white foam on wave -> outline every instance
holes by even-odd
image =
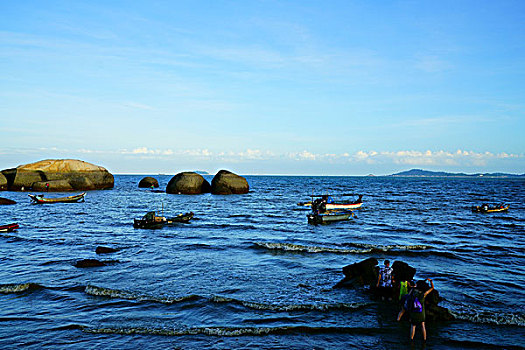
[[[218,336],[227,337],[250,336],[256,336],[274,334],[283,334],[296,332],[301,333],[322,333],[343,332],[348,333],[359,332],[359,329],[344,327],[314,327],[302,326],[292,327],[288,326],[276,327],[222,327],[208,327],[172,329],[166,328],[142,328],[138,327],[122,328],[83,328],[83,332],[99,334],[146,335],[174,336],[197,335]]]
[[[281,312],[298,311],[317,311],[340,310],[357,310],[367,305],[366,303],[330,303],[308,304],[276,304],[252,302],[239,300],[236,299],[218,296],[213,296],[210,300],[217,303],[234,303],[242,305],[248,308],[259,310],[268,310]]]
[[[335,248],[316,246],[311,246],[301,245],[289,243],[280,243],[260,242],[256,242],[255,245],[259,247],[265,248],[271,250],[278,250],[296,252],[319,253],[326,252],[340,254],[360,254],[367,253],[372,251],[372,249],[349,249]]]
[[[39,286],[38,284],[30,283],[24,283],[22,284],[8,284],[0,285],[0,293],[5,294],[16,293],[20,293],[29,290],[29,289],[38,288]]]
[[[85,292],[90,295],[121,299],[141,301],[154,302],[166,304],[171,304],[188,300],[199,298],[198,296],[194,295],[184,296],[175,298],[167,297],[157,297],[131,292],[88,285],[85,289]]]
[[[497,325],[509,325],[516,326],[525,327],[525,314],[500,313],[496,313],[485,311],[480,311],[460,312],[450,310],[456,319],[477,323]]]
[[[424,250],[430,247],[423,245],[390,245],[384,246],[365,244],[357,244],[355,245],[364,249],[357,249],[337,248],[317,246],[311,246],[288,243],[258,242],[254,244],[259,247],[271,250],[278,250],[294,252],[319,253],[351,254],[363,254],[370,253],[374,251],[383,251],[385,252],[395,250],[404,250],[408,251],[417,250]]]

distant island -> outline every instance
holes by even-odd
[[[525,178],[525,174],[521,174],[495,173],[478,173],[474,174],[456,173],[442,172],[430,171],[419,169],[410,169],[412,170],[405,171],[390,175],[396,177],[478,177],[501,178]]]
[[[209,173],[205,171],[204,171],[196,170],[198,171],[193,171],[196,173],[200,175],[209,175]]]

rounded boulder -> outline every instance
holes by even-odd
[[[49,159],[33,163],[19,166],[15,168],[3,170],[2,173],[7,180],[7,184],[8,190],[15,191],[25,190],[50,191],[78,191],[107,189],[114,187],[114,176],[104,168],[84,161],[71,159]]]
[[[138,185],[139,188],[158,188],[159,186],[158,180],[152,177],[143,177],[145,178],[141,179]]]
[[[7,179],[2,172],[1,174],[0,172],[0,191],[7,190],[8,188],[8,184]]]
[[[208,181],[201,175],[194,172],[182,172],[177,174],[171,179],[166,187],[166,193],[173,194],[197,194],[208,193],[211,191],[211,187]]]
[[[243,177],[226,170],[220,170],[214,177],[212,181],[211,188],[212,194],[226,195],[233,194],[244,194],[249,192],[249,186],[247,180]]]

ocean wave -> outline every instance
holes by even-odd
[[[262,303],[240,300],[232,298],[219,296],[212,296],[208,298],[193,294],[176,298],[166,297],[159,297],[119,290],[100,287],[90,285],[85,288],[85,292],[90,295],[112,298],[138,301],[145,302],[153,302],[165,304],[171,304],[191,301],[206,300],[211,303],[240,305],[247,308],[259,310],[267,310],[280,312],[301,311],[306,311],[357,310],[371,304],[365,303],[330,303],[308,304],[282,304]]]
[[[342,310],[357,310],[371,304],[365,303],[331,303],[309,304],[279,304],[263,303],[244,301],[226,297],[214,296],[209,300],[216,303],[231,303],[241,305],[248,308],[259,310],[267,310],[280,312],[299,311],[319,311]]]
[[[254,244],[256,248],[260,248],[272,250],[291,252],[312,253],[324,253],[347,254],[364,254],[377,252],[381,253],[395,251],[401,252],[410,251],[419,251],[428,249],[430,247],[423,245],[397,245],[379,246],[363,244],[351,244],[359,249],[338,248],[318,246],[311,246],[288,243],[257,242]]]
[[[169,297],[156,297],[138,293],[119,290],[100,287],[89,285],[85,289],[85,293],[90,295],[97,296],[130,300],[152,302],[167,304],[171,304],[176,303],[201,299],[201,297],[196,295],[189,295],[175,298]]]
[[[298,326],[283,326],[281,327],[205,327],[172,329],[166,328],[144,328],[140,327],[120,328],[84,328],[83,332],[98,334],[145,335],[175,336],[198,335],[218,336],[227,337],[250,336],[280,335],[293,334],[363,334],[370,335],[387,332],[381,328],[342,327],[320,327]]]
[[[323,253],[350,254],[361,254],[368,253],[372,251],[372,249],[346,249],[325,247],[315,246],[308,246],[289,243],[273,243],[257,242],[253,244],[256,246],[254,247],[272,250],[295,252],[318,253]]]
[[[25,283],[21,284],[4,284],[0,285],[0,293],[4,294],[19,293],[20,293],[31,290],[35,290],[44,288],[44,287],[36,283]]]
[[[455,317],[457,319],[470,322],[477,323],[495,325],[516,326],[525,327],[525,315],[520,313],[516,314],[512,313],[496,313],[488,311],[477,311],[473,310],[469,311],[457,311],[451,310],[451,312]]]

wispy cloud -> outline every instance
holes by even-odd
[[[169,160],[186,159],[193,159],[203,161],[241,162],[248,161],[282,161],[300,163],[313,162],[337,164],[385,164],[419,166],[486,166],[490,161],[505,160],[525,160],[525,154],[520,154],[504,152],[497,153],[489,152],[479,152],[463,150],[451,151],[440,150],[436,151],[427,150],[371,151],[360,150],[352,153],[348,152],[340,153],[317,153],[307,150],[280,153],[259,149],[247,149],[239,152],[225,151],[213,151],[206,148],[202,149],[154,149],[143,146],[132,149],[104,150],[88,149],[84,148],[75,150],[70,149],[46,148],[29,149],[25,148],[0,148],[0,155],[22,155],[48,153],[63,155],[68,158],[85,155],[96,155],[114,157],[120,156]]]
[[[504,152],[499,153],[483,152],[479,152],[460,150],[453,152],[443,151],[443,150],[433,152],[429,150],[425,151],[409,151],[383,152],[369,151],[371,152],[359,151],[353,156],[354,160],[360,162],[365,162],[369,164],[388,163],[416,166],[455,166],[466,165],[483,166],[487,165],[489,161],[505,159],[517,159],[524,158],[525,154],[512,154]]]

